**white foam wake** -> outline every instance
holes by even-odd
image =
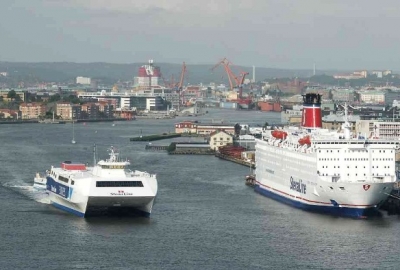
[[[32,186],[26,185],[14,185],[4,184],[4,186],[6,186],[10,188],[12,188],[22,194],[40,203],[49,204],[50,204],[50,202],[46,190],[37,189]]]

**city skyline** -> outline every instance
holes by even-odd
[[[315,63],[317,69],[359,70],[385,69],[400,70],[397,60],[400,55],[396,47],[400,38],[394,34],[392,27],[400,21],[397,15],[400,11],[400,7],[394,0],[388,0],[383,3],[367,0],[342,0],[328,1],[306,0],[300,1],[290,0],[274,1],[250,0],[246,2],[221,0],[217,2],[208,0],[196,1],[168,0],[170,1],[142,0],[116,0],[112,1],[96,0],[77,1],[73,0],[32,0],[28,1],[16,0],[5,0],[0,11],[0,33],[2,37],[0,61],[23,62],[69,62],[86,63],[90,62],[131,63],[145,62],[149,59],[166,63],[213,64],[226,57],[236,65],[288,69],[313,69]]]

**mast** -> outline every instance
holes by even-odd
[[[345,111],[344,118],[344,123],[342,127],[344,131],[345,139],[350,139],[351,137],[351,126],[349,122],[348,115],[348,110],[347,103],[345,103],[344,107]]]
[[[96,144],[94,144],[93,149],[93,165],[94,163],[93,167],[97,166],[96,165]]]

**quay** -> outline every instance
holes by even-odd
[[[163,134],[156,135],[158,134],[153,135],[141,136],[143,135],[136,137],[130,138],[130,141],[153,141],[167,139],[181,137],[181,134],[177,133],[163,133]]]
[[[165,151],[169,149],[167,148],[170,146],[154,145],[146,145],[145,148],[145,150],[161,151]]]
[[[236,163],[239,164],[249,167],[253,169],[255,168],[255,164],[253,162],[247,161],[243,159],[237,158],[219,153],[215,153],[215,156],[222,159],[231,161]]]
[[[387,199],[382,205],[380,208],[380,209],[385,211],[389,214],[387,215],[399,215],[400,213],[400,189],[395,184],[395,187],[390,194]]]
[[[177,155],[179,154],[184,155],[214,155],[215,152],[213,150],[209,150],[197,149],[198,150],[191,149],[193,150],[188,149],[185,149],[181,150],[177,150],[168,152],[168,154]]]

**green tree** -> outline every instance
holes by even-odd
[[[234,127],[236,137],[237,136],[239,136],[240,135],[241,127],[239,123],[236,123]]]
[[[54,95],[49,98],[49,102],[55,102],[60,100],[61,98],[59,94],[56,94]]]
[[[16,94],[15,90],[10,90],[7,95],[7,98],[9,98],[13,100],[15,100],[17,96],[20,97]]]

